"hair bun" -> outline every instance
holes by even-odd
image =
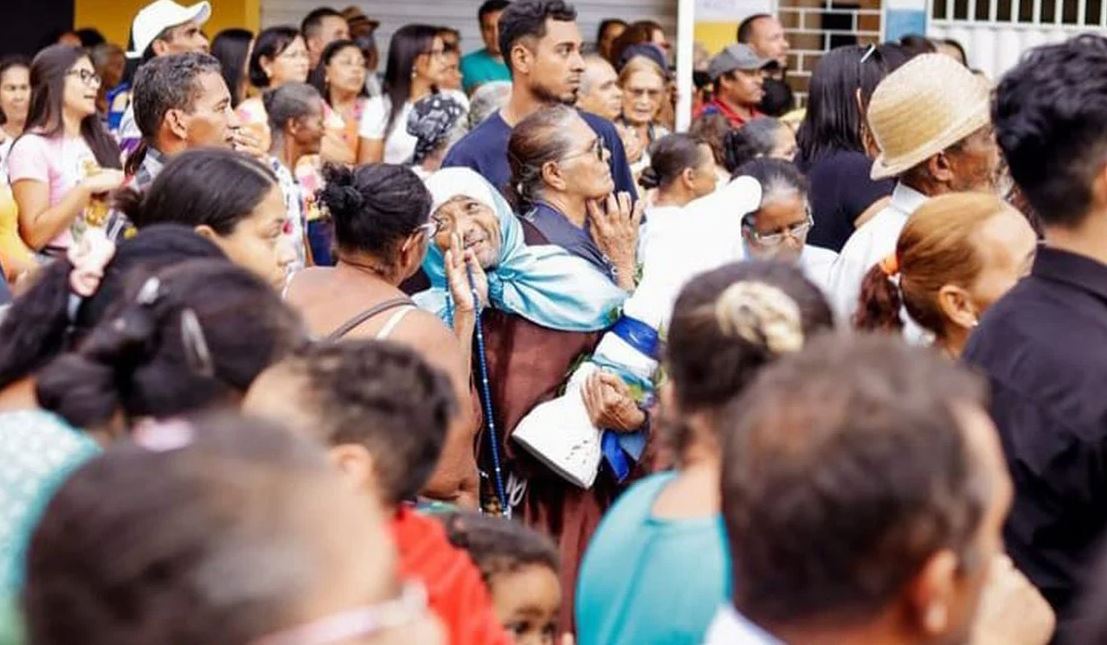
[[[332,216],[337,215],[341,216],[355,212],[362,208],[365,202],[365,197],[357,187],[354,172],[350,169],[341,166],[329,165],[324,169],[324,177],[327,182],[318,195]]]
[[[340,192],[342,203],[340,208],[347,211],[351,211],[359,209],[364,203],[364,197],[358,189],[351,185],[341,187]]]
[[[660,187],[660,177],[657,171],[652,166],[648,166],[642,171],[638,181],[639,185],[648,190]]]
[[[715,304],[716,322],[725,335],[741,337],[748,342],[764,347],[773,354],[798,351],[803,345],[804,340],[801,309],[789,295],[777,287],[760,282],[735,282],[721,293]]]

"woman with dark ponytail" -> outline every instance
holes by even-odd
[[[913,322],[933,335],[935,345],[952,357],[959,357],[970,334],[986,310],[1029,272],[1035,253],[1037,239],[1025,217],[996,196],[979,193],[956,193],[931,199],[912,215],[898,240],[895,253],[870,269],[863,282],[859,307],[852,322],[858,329],[899,333]],[[901,317],[904,308],[911,319],[906,323]]]
[[[29,291],[14,301],[0,326],[0,410],[35,408],[33,375],[58,355],[75,347],[102,318],[124,291],[126,284],[133,274],[152,272],[189,259],[225,257],[217,247],[185,227],[168,225],[152,227],[121,243],[112,255],[99,255],[100,266],[90,266],[83,255],[61,258],[43,268]],[[98,284],[77,294],[73,284],[79,272],[78,265],[88,274],[99,274]]]
[[[656,190],[656,194],[646,212],[646,223],[643,227],[640,247],[644,247],[650,235],[665,221],[675,217],[679,219],[680,211],[688,203],[715,191],[717,180],[713,152],[708,143],[688,134],[678,133],[664,136],[650,146],[650,165],[643,170],[639,178],[639,185],[646,190]]]
[[[203,148],[183,152],[173,157],[143,193],[126,188],[116,196],[117,206],[139,230],[155,224],[168,223],[185,225],[214,243],[235,263],[253,272],[279,290],[285,286],[287,273],[296,261],[294,241],[286,229],[288,215],[283,194],[273,171],[257,160],[231,150]]]
[[[307,340],[298,316],[281,302],[279,296],[261,280],[224,260],[193,260],[165,269],[133,286],[114,309],[116,313],[96,326],[76,351],[61,356],[38,373],[36,391],[40,406],[59,415],[75,427],[116,433],[132,429],[136,423],[171,419],[219,407],[233,407],[259,373]]]

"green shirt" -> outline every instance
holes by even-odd
[[[511,81],[511,75],[505,63],[501,59],[491,56],[487,49],[481,49],[466,55],[461,59],[460,70],[463,77],[463,87],[468,94],[484,83],[495,81]]]

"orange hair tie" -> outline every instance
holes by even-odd
[[[884,258],[879,265],[885,275],[890,278],[899,274],[900,270],[897,257],[895,253],[893,253]]]

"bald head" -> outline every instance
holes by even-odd
[[[774,59],[783,67],[787,67],[787,55],[790,50],[790,44],[786,38],[783,26],[777,18],[767,14],[754,17],[748,20],[739,33],[739,41],[748,44],[761,57]]]

